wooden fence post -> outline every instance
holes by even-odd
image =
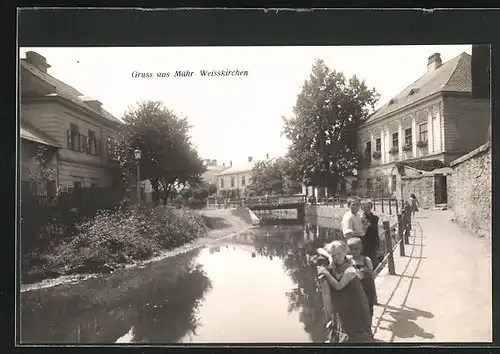
[[[399,209],[399,202],[397,198],[395,200],[396,214],[398,215],[400,214]]]
[[[373,200],[373,210],[376,211],[376,204],[377,200],[375,197]]]
[[[404,235],[404,243],[409,244],[409,237],[411,229],[411,211],[409,207],[407,207],[406,210],[405,226]]]
[[[385,232],[386,248],[389,253],[388,254],[388,270],[390,275],[395,275],[395,266],[394,262],[392,241],[390,231],[390,226],[389,221],[384,221],[383,223],[383,227]]]
[[[405,241],[403,236],[403,232],[404,224],[403,215],[399,214],[397,215],[398,223],[398,235],[400,252],[400,256],[405,256]]]
[[[391,199],[392,198],[388,198],[389,215],[392,215]]]
[[[383,215],[384,211],[384,199],[382,196],[381,201],[381,212]]]

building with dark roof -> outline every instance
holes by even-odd
[[[108,140],[115,135],[121,125],[121,121],[105,110],[99,101],[85,96],[78,90],[50,75],[47,71],[50,66],[44,57],[37,53],[31,51],[26,53],[26,57],[20,60],[19,74],[20,80],[20,127],[22,167],[21,178],[24,192],[30,191],[39,194],[52,194],[55,186],[68,190],[81,187],[104,187],[110,184],[110,170],[115,164],[111,161],[108,152]],[[33,168],[32,161],[37,149],[33,144],[49,147],[55,149],[54,160],[56,173],[53,180],[47,182],[47,186],[38,186],[30,177]]]
[[[443,167],[448,166],[450,162],[483,144],[490,124],[490,101],[486,98],[472,98],[471,55],[463,53],[443,64],[439,52],[428,57],[427,70],[423,75],[377,110],[358,130],[358,139],[362,156],[362,167],[358,172],[358,187],[368,190],[377,189],[399,197],[404,193],[401,188],[401,179],[405,169],[400,167],[405,164],[410,165],[421,160],[420,165],[428,163]],[[436,174],[434,184],[435,204],[446,204],[446,174]]]

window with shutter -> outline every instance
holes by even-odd
[[[74,133],[72,133],[72,150],[77,151],[79,151],[79,135]]]
[[[84,145],[83,136],[79,134],[78,135],[78,143],[79,141],[78,148],[79,153],[80,151],[81,153],[84,148]]]
[[[70,135],[71,149],[75,151],[79,151],[81,143],[80,145],[79,133],[79,129],[78,125],[74,124],[70,124]]]
[[[88,147],[88,153],[92,155],[97,155],[96,148],[96,135],[94,131],[90,129],[88,131],[88,142],[89,140]]]
[[[70,130],[68,130],[67,133],[67,147],[68,149],[72,149],[72,135]]]

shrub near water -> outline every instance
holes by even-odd
[[[53,253],[47,256],[49,267],[55,269],[61,273],[87,272],[100,271],[106,265],[111,267],[119,263],[130,263],[136,260],[147,259],[158,253],[163,249],[170,249],[196,239],[204,234],[206,229],[200,216],[182,209],[162,208],[155,210],[121,210],[113,212],[100,212],[93,218],[77,225],[77,235],[69,241],[57,247]]]

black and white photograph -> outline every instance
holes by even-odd
[[[128,345],[284,343],[289,344],[321,343],[334,346],[344,343],[492,343],[491,160],[490,45],[468,44],[285,46],[156,46],[18,47],[19,204],[19,344]]]

